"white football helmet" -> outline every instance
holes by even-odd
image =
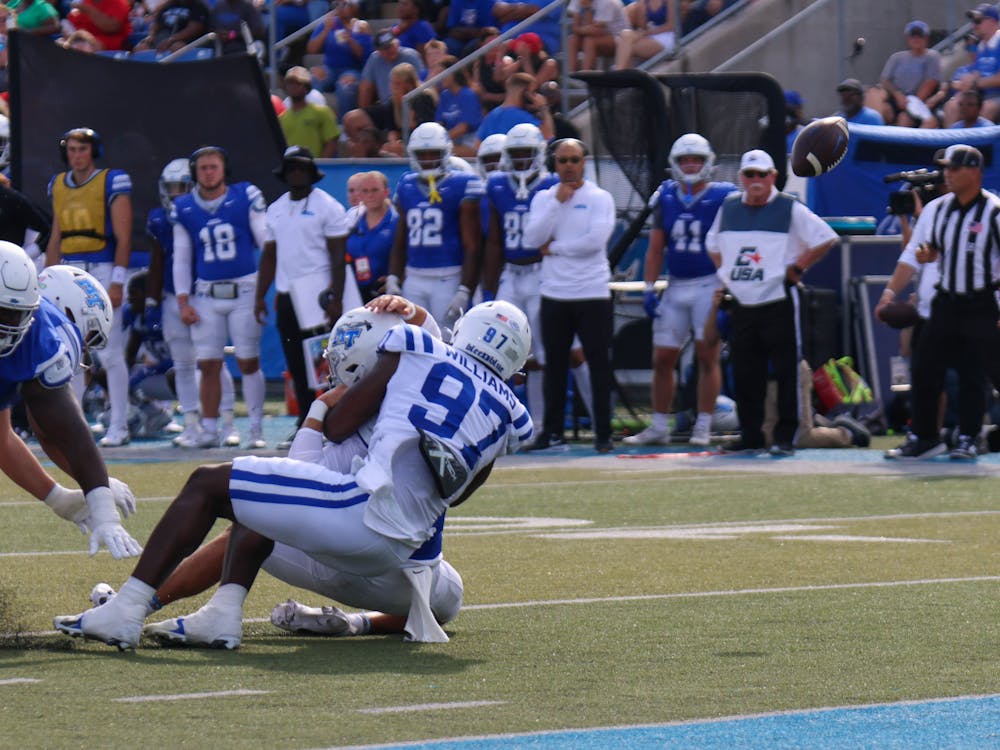
[[[183,194],[190,192],[193,186],[189,161],[185,158],[177,158],[168,163],[162,171],[159,180],[159,194],[161,203],[168,213],[171,211],[173,199]]]
[[[38,281],[42,296],[57,306],[78,329],[87,348],[93,350],[103,349],[108,342],[113,323],[113,307],[107,292],[93,276],[83,270],[67,265],[48,266],[39,274]]]
[[[396,313],[374,312],[361,306],[345,313],[337,320],[330,333],[324,355],[330,367],[330,380],[333,385],[345,384],[350,386],[359,380],[374,367],[377,357],[377,348],[385,335],[391,328],[403,322],[402,316]]]
[[[531,123],[522,123],[513,127],[506,135],[501,169],[514,175],[528,177],[544,170],[547,142],[539,128]]]
[[[690,184],[706,181],[710,178],[715,161],[716,156],[707,140],[703,137],[695,133],[688,133],[678,138],[672,146],[669,156],[672,177],[675,181]],[[683,156],[694,156],[701,157],[705,160],[702,167],[698,172],[691,174],[686,174],[680,166],[679,159]]]
[[[454,348],[479,361],[506,380],[523,368],[531,349],[531,332],[527,318],[521,310],[507,302],[498,300],[478,304],[461,317],[455,326],[451,343]]]
[[[448,170],[449,161],[452,153],[452,142],[447,132],[443,126],[434,122],[427,122],[420,125],[411,132],[407,147],[411,167],[421,178],[442,177]]]
[[[31,326],[34,320],[34,312],[40,304],[39,281],[34,263],[20,246],[7,241],[0,241],[0,357],[6,357],[13,353]]]
[[[506,135],[502,134],[493,134],[486,137],[480,144],[477,150],[477,170],[480,176],[485,180],[489,173],[502,169],[501,163],[504,145],[506,141]]]

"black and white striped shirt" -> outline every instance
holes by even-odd
[[[939,250],[937,263],[940,274],[939,289],[947,293],[961,295],[994,290],[1000,285],[1000,198],[982,189],[978,196],[968,205],[962,206],[951,193],[929,202],[918,219],[908,249],[914,249],[928,242]]]

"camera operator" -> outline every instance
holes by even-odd
[[[943,388],[946,369],[953,366],[959,374],[959,436],[950,456],[956,460],[974,460],[977,455],[976,439],[980,431],[985,404],[984,372],[995,385],[1000,385],[1000,334],[995,291],[1000,281],[1000,199],[982,189],[983,154],[977,149],[961,143],[948,147],[936,161],[943,168],[946,194],[929,202],[921,212],[895,270],[875,309],[876,318],[897,297],[921,265],[935,267],[939,276],[928,319],[919,334],[919,344],[913,348],[912,374],[913,430],[904,445],[886,452],[886,459],[928,459],[946,452],[938,431],[938,401]]]

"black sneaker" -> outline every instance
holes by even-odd
[[[789,457],[795,455],[795,447],[790,443],[783,442],[781,443],[773,443],[768,452],[773,457]]]
[[[726,444],[721,447],[721,453],[726,454],[735,455],[739,454],[748,455],[755,455],[760,453],[764,450],[763,446],[749,446],[741,440],[732,443]]]
[[[978,452],[975,440],[969,436],[965,435],[959,435],[954,446],[950,452],[949,456],[953,460],[975,461],[978,455]]]
[[[887,460],[916,460],[929,459],[941,455],[947,451],[947,447],[944,442],[931,440],[922,440],[911,434],[904,443],[896,448],[886,451],[884,455]]]
[[[871,442],[871,432],[859,422],[847,414],[837,416],[833,421],[832,425],[842,427],[850,433],[852,445],[859,447],[869,447]]]
[[[530,445],[525,449],[528,451],[537,451],[548,450],[569,451],[569,446],[565,441],[563,437],[558,435],[550,435],[542,434]]]
[[[612,452],[614,449],[614,445],[611,439],[603,441],[595,441],[595,449],[597,453],[602,454],[606,454]]]

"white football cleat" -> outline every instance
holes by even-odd
[[[120,447],[126,445],[130,442],[130,436],[127,430],[112,429],[108,430],[107,434],[99,440],[100,447]]]
[[[255,450],[266,449],[267,445],[262,436],[262,429],[259,427],[251,427],[246,445],[246,448]]]
[[[116,591],[108,584],[104,582],[100,582],[93,587],[89,597],[94,607],[98,607],[104,604],[116,595]]]
[[[704,447],[711,443],[711,432],[709,423],[696,422],[688,442],[691,445]]]
[[[239,647],[242,635],[242,612],[238,609],[234,611],[228,611],[210,602],[192,614],[147,625],[141,632],[155,639],[164,645],[181,645],[233,650]]]
[[[240,434],[238,430],[235,426],[231,425],[227,428],[223,426],[223,433],[225,436],[222,443],[225,447],[238,447],[241,441]]]
[[[178,445],[183,448],[201,449],[216,448],[220,446],[220,439],[217,432],[208,432],[199,430],[190,441],[178,441]]]
[[[273,625],[289,632],[304,632],[337,637],[356,635],[358,631],[351,624],[346,613],[336,607],[326,606],[318,608],[306,606],[290,598],[289,600],[274,607],[270,618]]]
[[[146,611],[144,606],[125,604],[120,597],[113,597],[104,605],[90,609],[80,614],[56,616],[53,622],[56,630],[67,635],[101,641],[120,650],[135,649],[139,642]]]
[[[623,443],[630,445],[669,445],[671,441],[671,434],[669,430],[659,430],[651,425],[637,434],[623,438]]]

